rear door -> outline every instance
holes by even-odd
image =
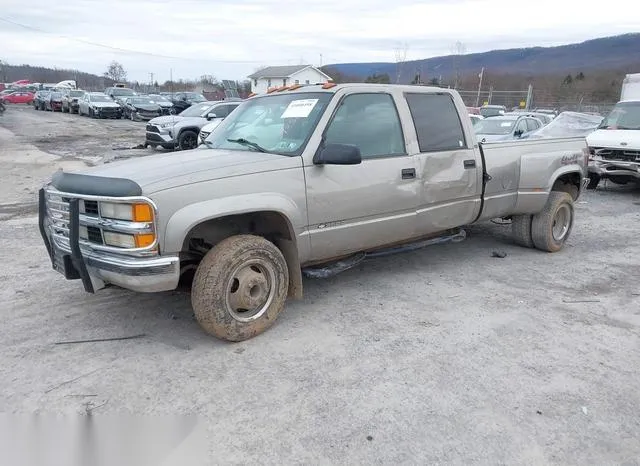
[[[452,96],[447,93],[417,93],[404,93],[416,131],[419,150],[417,155],[418,175],[421,185],[420,203],[417,212],[417,227],[420,234],[425,235],[464,225],[473,222],[479,213],[482,187],[482,163],[478,149],[466,138],[463,124]]]
[[[393,96],[385,92],[370,93],[352,91],[341,99],[324,132],[324,144],[333,143],[355,145],[361,150],[362,162],[357,165],[308,165],[304,167],[306,181],[310,240],[313,260],[328,259],[409,239],[415,236],[416,226],[416,211],[420,188],[416,175],[416,158],[407,153],[402,127]]]

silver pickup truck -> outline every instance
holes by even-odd
[[[324,85],[294,86],[247,99],[205,141],[208,148],[128,160],[92,168],[82,173],[57,172],[40,192],[39,228],[54,268],[68,279],[80,279],[89,293],[111,285],[142,292],[158,292],[177,288],[181,277],[191,273],[192,306],[197,320],[206,332],[223,339],[237,342],[255,336],[271,326],[284,307],[287,297],[302,298],[303,271],[407,245],[460,237],[460,227],[495,218],[511,219],[515,243],[553,253],[561,249],[569,236],[574,221],[574,203],[585,185],[588,153],[584,138],[514,141],[478,145],[464,103],[454,90],[416,86],[329,83]]]

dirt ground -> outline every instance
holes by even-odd
[[[144,123],[93,120],[75,115],[50,114],[12,105],[0,120],[0,270],[3,324],[0,328],[0,413],[86,413],[89,406],[94,414],[195,415],[207,434],[209,462],[217,464],[574,464],[640,464],[640,191],[624,187],[604,186],[581,197],[577,205],[577,221],[567,247],[556,255],[520,248],[510,242],[509,227],[490,223],[469,227],[466,241],[373,260],[328,280],[304,280],[305,300],[290,303],[276,324],[266,333],[244,343],[228,344],[204,335],[193,318],[187,292],[142,295],[112,288],[87,295],[78,281],[66,281],[52,269],[37,229],[35,192],[55,169],[99,163],[121,156],[149,155],[151,150],[127,149],[143,142]],[[59,345],[63,341],[138,335],[131,340]],[[506,258],[490,257],[495,250],[507,252]]]

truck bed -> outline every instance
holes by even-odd
[[[486,183],[484,190],[484,206],[479,220],[486,220],[512,214],[522,214],[535,213],[541,210],[547,200],[547,193],[551,190],[553,181],[564,173],[579,170],[584,178],[586,174],[585,168],[588,162],[588,151],[585,137],[524,140],[481,144],[480,148],[483,153],[485,172],[490,178]]]

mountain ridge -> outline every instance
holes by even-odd
[[[458,75],[479,74],[483,67],[493,73],[528,75],[546,75],[610,69],[640,72],[640,33],[629,33],[620,35],[591,39],[578,43],[548,47],[536,46],[532,47],[503,49],[462,55],[450,55],[402,62],[399,83],[409,83],[420,72],[423,83],[434,77],[448,78],[455,75],[457,69]],[[392,62],[351,63],[326,64],[325,70],[333,70],[343,75],[363,79],[374,74],[388,74],[394,82],[399,66]]]

